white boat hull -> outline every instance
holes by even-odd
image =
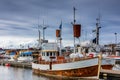
[[[32,63],[32,65],[33,73],[38,74],[42,74],[47,75],[45,74],[49,75],[60,76],[75,77],[84,77],[88,76],[86,77],[92,76],[96,76],[98,72],[98,58],[92,58],[90,59],[83,60],[79,61],[76,61],[64,63],[56,64],[52,64],[52,66],[49,64],[42,64]]]

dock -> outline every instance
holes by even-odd
[[[16,67],[23,68],[27,68],[32,69],[32,64],[29,62],[22,62],[10,61],[0,61],[0,65],[8,66]],[[7,64],[8,65],[6,65],[6,64]]]
[[[111,70],[101,69],[99,77],[100,79],[109,80],[120,80],[120,70]]]

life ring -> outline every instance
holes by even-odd
[[[89,57],[93,58],[95,56],[93,55],[95,54],[91,53],[90,52]]]

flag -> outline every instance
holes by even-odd
[[[96,32],[96,30],[92,30],[92,32]]]
[[[59,35],[61,38],[62,26],[62,20],[59,27],[60,31]]]
[[[96,43],[96,38],[95,38],[91,41],[94,43]]]
[[[61,23],[59,27],[60,31],[62,28],[62,20]]]

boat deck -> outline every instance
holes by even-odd
[[[85,60],[90,59],[94,59],[90,57],[83,57],[81,58],[74,58],[66,59],[62,59],[54,61],[52,61],[52,64],[56,64],[67,63],[72,62]],[[50,64],[50,61],[40,60],[42,61],[38,61],[38,64]],[[96,58],[98,57],[93,57]]]
[[[116,70],[111,70],[101,69],[100,73],[101,72],[102,73],[115,74],[120,75],[120,71]]]

